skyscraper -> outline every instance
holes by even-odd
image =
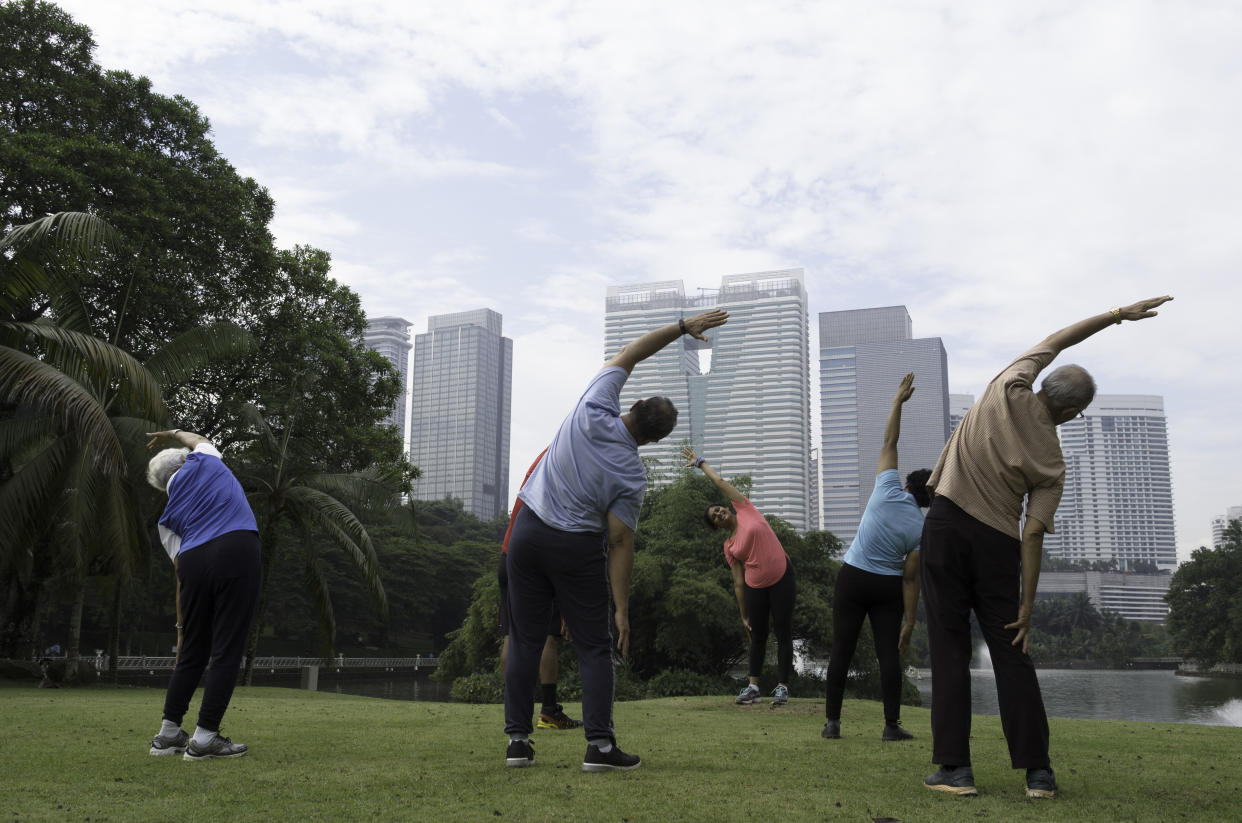
[[[1217,517],[1213,518],[1211,526],[1212,530],[1212,547],[1219,549],[1223,544],[1225,534],[1231,521],[1242,519],[1242,506],[1232,506],[1227,509],[1225,514]]]
[[[408,392],[408,364],[411,347],[409,330],[411,322],[399,317],[378,317],[369,320],[364,335],[364,342],[366,346],[387,358],[394,366],[399,374],[401,390],[393,408],[384,422],[396,426],[404,444],[406,436],[406,403]]]
[[[832,532],[847,545],[854,539],[864,506],[872,493],[885,425],[899,381],[908,372],[915,372],[915,394],[904,406],[899,447],[899,471],[902,476],[918,468],[933,468],[950,434],[946,352],[940,338],[912,339],[911,319],[904,305],[819,313],[822,448],[821,453],[823,528]]]
[[[807,299],[801,269],[725,276],[719,290],[707,291],[697,297],[686,297],[682,280],[609,287],[607,294],[605,325],[605,358],[609,358],[624,345],[648,330],[715,306],[730,312],[729,324],[710,334],[707,345],[686,336],[640,364],[623,390],[622,408],[643,397],[667,395],[679,409],[678,427],[664,442],[643,448],[643,457],[653,462],[657,482],[681,464],[680,445],[686,439],[725,476],[750,475],[754,484],[750,498],[761,511],[784,519],[799,531],[808,528],[810,426]]]
[[[412,389],[410,461],[423,472],[414,489],[415,499],[434,500],[450,496],[460,499],[466,509],[485,521],[507,511],[512,367],[512,340],[502,336],[502,315],[488,308],[472,311],[428,317],[428,331],[415,337]]]
[[[1114,560],[1121,571],[1149,568],[1172,569],[1177,564],[1166,419],[1162,397],[1149,395],[1098,395],[1080,417],[1059,426],[1066,469],[1065,489],[1055,519],[1056,533],[1047,535],[1044,544],[1049,553],[1083,565]]]

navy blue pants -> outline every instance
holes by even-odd
[[[971,688],[969,665],[971,654],[970,614],[973,610],[990,653],[995,676],[1000,717],[1014,768],[1048,768],[1049,728],[1033,661],[1019,646],[1011,645],[1018,632],[1003,627],[1017,619],[1020,602],[1020,541],[975,519],[947,498],[938,495],[927,513],[921,543],[921,584],[927,619],[932,675],[932,702],[933,762],[946,766],[970,764]]]
[[[207,670],[197,726],[217,732],[232,695],[251,627],[258,608],[262,575],[262,562],[259,536],[253,531],[233,531],[180,554],[176,562],[180,589],[180,616],[182,627],[182,643],[166,695],[163,718],[180,725],[188,708],[189,701]]]
[[[581,680],[584,730],[587,739],[615,739],[612,721],[614,686],[612,616],[604,534],[565,532],[547,525],[527,507],[523,507],[514,521],[508,552],[509,653],[505,679],[505,732],[510,735],[531,733],[539,664],[555,602],[560,608],[578,655]]]
[[[864,619],[869,618],[876,652],[880,668],[881,688],[886,723],[896,723],[900,717],[900,699],[903,682],[897,649],[904,612],[902,575],[886,575],[870,572],[843,562],[837,578],[833,607],[833,646],[827,670],[826,718],[839,721],[846,681]]]

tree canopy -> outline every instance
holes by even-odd
[[[1170,606],[1168,628],[1179,651],[1207,668],[1219,663],[1242,663],[1242,520],[1232,520],[1218,549],[1202,547],[1194,551],[1190,560],[1182,564],[1174,574],[1166,598]]]

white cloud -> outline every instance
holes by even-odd
[[[1232,104],[1242,72],[1242,11],[1233,3],[1034,2],[1026,4],[682,3],[385,3],[378,0],[214,3],[65,0],[64,7],[94,28],[102,63],[153,76],[161,92],[189,94],[215,122],[232,158],[277,193],[280,241],[328,245],[340,274],[382,312],[418,316],[490,305],[503,312],[515,337],[515,381],[513,465],[521,464],[519,429],[545,420],[550,389],[525,363],[549,355],[556,345],[526,324],[553,312],[577,330],[576,351],[598,352],[605,284],[683,278],[690,289],[742,271],[805,265],[812,312],[901,302],[909,306],[917,333],[945,338],[954,390],[977,392],[1010,355],[1089,312],[1168,291],[1179,297],[1158,319],[1105,332],[1071,355],[1095,372],[1104,391],[1165,393],[1170,412],[1180,540],[1190,540],[1228,500],[1238,444],[1217,441],[1242,403],[1242,389],[1222,376],[1242,355],[1234,309],[1242,297],[1236,274],[1242,239],[1234,224],[1242,206],[1242,111]],[[335,192],[317,200],[279,182],[302,175],[306,191]]]

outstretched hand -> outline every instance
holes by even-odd
[[[697,459],[697,455],[691,446],[687,445],[683,445],[682,450],[682,456],[686,463],[686,467],[693,467]]]
[[[915,390],[913,383],[915,373],[911,372],[905,375],[900,382],[899,387],[895,396],[895,401],[899,403],[903,403],[910,399]]]
[[[161,441],[166,439],[171,440],[175,438],[175,435],[178,430],[168,430],[156,432],[147,432],[146,435],[151,438],[147,444],[147,449],[153,449],[158,448]]]
[[[722,310],[716,309],[698,314],[684,320],[686,332],[696,339],[703,341],[707,340],[703,333],[708,330],[725,324],[728,319],[728,313]]]
[[[1163,296],[1139,301],[1120,309],[1121,319],[1133,321],[1158,315],[1154,309],[1167,302],[1173,300],[1173,296]]]

